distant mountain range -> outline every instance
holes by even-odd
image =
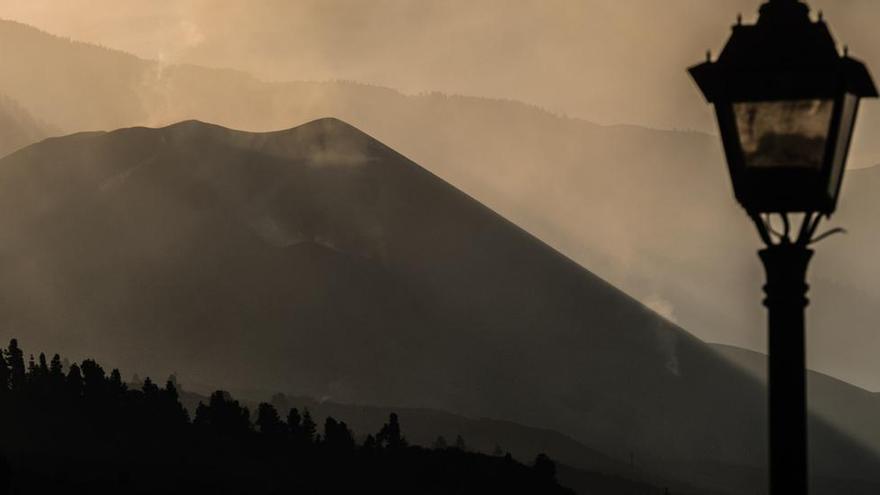
[[[280,129],[321,117],[335,116],[366,130],[599,275],[703,339],[762,349],[766,338],[760,292],[763,276],[755,253],[759,243],[751,225],[733,201],[717,137],[698,133],[661,131],[626,126],[606,127],[554,115],[521,103],[435,94],[408,96],[388,89],[349,83],[265,83],[239,71],[162,64],[103,48],[55,37],[23,25],[0,21],[0,90],[15,98],[32,114],[66,132],[143,125],[161,125],[194,118],[254,131]],[[880,239],[874,220],[879,213],[872,176],[880,171],[851,171],[836,220],[851,231],[849,238],[826,241],[815,259],[811,275],[810,360],[812,367],[871,389],[880,389],[880,365],[875,358],[876,347],[851,342],[876,342],[871,309],[880,303],[875,281],[880,280],[880,260],[872,254]]]
[[[0,159],[0,320],[34,347],[54,347],[73,357],[97,355],[135,370],[170,370],[235,389],[261,387],[356,404],[381,404],[446,410],[472,417],[490,417],[563,432],[592,449],[702,488],[749,494],[764,487],[765,440],[764,387],[696,339],[466,195],[354,127],[334,119],[323,119],[294,129],[266,134],[241,132],[191,121],[160,129],[135,128],[50,139]],[[832,493],[842,485],[850,493],[876,492],[876,456],[821,419],[813,422],[815,493]]]

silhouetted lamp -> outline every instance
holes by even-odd
[[[749,213],[811,212],[830,214],[835,210],[860,98],[878,96],[877,90],[864,64],[839,52],[824,20],[811,21],[808,6],[796,0],[772,0],[761,7],[759,22],[754,25],[735,25],[730,39],[717,61],[708,61],[692,68],[690,72],[709,102],[714,104],[736,197]]]
[[[804,314],[807,303],[806,271],[813,252],[808,246],[831,233],[814,237],[821,219],[831,215],[836,208],[860,99],[879,95],[865,64],[850,57],[846,48],[841,55],[821,14],[813,21],[808,6],[797,0],[770,0],[761,7],[758,23],[745,26],[739,19],[728,42],[716,61],[709,60],[689,70],[708,101],[714,105],[736,198],[752,218],[766,246],[760,253],[767,276],[765,304],[769,312],[768,369],[770,416],[770,485],[772,495],[802,495],[807,493],[807,466]],[[803,213],[799,233],[792,238],[789,214]],[[779,214],[782,230],[773,229],[770,216]]]

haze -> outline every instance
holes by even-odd
[[[120,49],[149,59],[242,69],[268,80],[350,80],[392,87],[408,92],[433,91],[519,100],[599,123],[624,123],[663,128],[714,130],[711,114],[694,91],[683,69],[702,59],[707,48],[718,53],[739,10],[747,22],[754,18],[759,2],[752,0],[679,0],[660,2],[649,0],[490,0],[441,2],[330,0],[159,0],[145,3],[133,0],[0,0],[0,15],[76,39]],[[853,53],[875,66],[880,62],[880,35],[868,20],[880,12],[880,4],[867,0],[815,0],[810,6],[825,13],[836,33],[846,33],[840,44],[850,44]]]
[[[160,0],[145,3],[129,0],[55,1],[43,0],[0,0],[0,17],[19,21],[56,34],[129,52],[160,63],[159,68],[181,63],[238,69],[268,81],[353,81],[395,88],[411,94],[433,91],[522,101],[562,114],[602,124],[627,124],[658,129],[688,129],[715,134],[711,111],[687,76],[685,68],[703,59],[707,48],[718,53],[739,10],[750,23],[760,0],[526,0],[514,2],[499,0],[428,2],[381,0],[369,2],[350,0]],[[751,249],[758,241],[730,197],[717,198],[736,223],[737,244],[698,238],[706,233],[692,229],[693,244],[670,232],[670,222],[646,216],[644,193],[660,187],[648,180],[623,191],[638,191],[643,202],[624,209],[598,204],[589,216],[574,178],[601,183],[614,175],[601,169],[621,165],[587,157],[552,130],[540,138],[560,137],[552,146],[568,161],[549,159],[538,142],[527,155],[521,152],[529,145],[519,141],[513,168],[476,171],[465,169],[490,149],[504,157],[505,143],[480,139],[481,148],[468,149],[470,160],[458,149],[442,150],[443,142],[394,140],[388,128],[366,119],[354,123],[394,146],[703,339],[761,349],[765,336],[760,302],[760,267]],[[880,68],[880,38],[871,21],[880,17],[880,4],[870,0],[811,0],[814,11],[822,9],[840,43],[873,68]],[[864,332],[848,340],[826,334],[811,365],[872,389],[879,386],[869,356],[876,354]],[[832,284],[840,284],[830,266],[862,278],[856,294],[866,302],[877,300],[875,262],[831,252],[831,246],[816,263]],[[850,166],[858,169],[880,163],[880,147],[872,137],[880,128],[880,106],[870,101],[863,107]],[[249,129],[281,128],[303,123],[282,118],[280,112],[271,118],[219,123]],[[675,151],[654,158],[655,146],[626,152],[649,162],[645,168],[677,165]],[[684,288],[674,295],[660,286],[685,270],[707,273],[694,284],[682,276]],[[688,244],[688,256],[651,258],[645,245],[678,248],[675,243]],[[209,119],[177,108],[139,123],[166,124],[185,117]],[[717,140],[693,134],[687,146],[719,151]],[[725,221],[692,206],[692,214],[704,225]],[[722,181],[720,152],[704,165]],[[859,253],[872,252],[870,243],[855,241],[865,227],[848,241]],[[609,247],[615,268],[605,266],[594,252]],[[696,297],[708,316],[697,317],[687,305]],[[676,195],[675,190],[657,190],[658,203]],[[569,165],[583,163],[584,175],[572,174]],[[586,221],[600,217],[615,219],[600,226]],[[51,120],[67,133],[82,129]],[[62,113],[75,117],[81,109],[70,105]],[[728,286],[742,298],[724,300]],[[738,262],[719,267],[718,260],[731,258]],[[742,320],[727,322],[726,311]],[[681,184],[671,181],[662,187],[673,189]],[[425,152],[425,142],[438,148]],[[718,257],[704,256],[717,249]]]

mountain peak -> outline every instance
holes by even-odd
[[[261,132],[239,130],[196,119],[188,119],[155,129],[175,132],[212,131],[221,131],[245,134],[260,135],[278,135],[296,132],[305,132],[337,135],[342,133],[366,135],[363,131],[344,121],[334,117],[323,117],[292,127],[275,131]]]

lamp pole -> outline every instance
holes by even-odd
[[[716,60],[709,59],[688,69],[708,102],[714,105],[736,199],[752,218],[766,247],[759,253],[766,272],[765,301],[768,313],[768,378],[770,491],[772,495],[806,495],[808,488],[805,310],[808,305],[806,275],[813,252],[810,245],[841,229],[814,236],[821,220],[832,215],[836,209],[860,99],[880,96],[867,67],[844,50],[842,56],[822,15],[814,20],[803,0],[769,0],[760,7],[757,23],[747,25],[738,20],[725,47]],[[789,214],[804,214],[798,232],[793,232]],[[783,232],[772,229],[770,219],[778,214],[782,218]]]
[[[806,276],[808,265],[813,253],[804,242],[791,242],[787,238],[776,244],[770,244],[759,253],[766,272],[765,298],[764,303],[768,311],[768,360],[770,488],[773,495],[789,494],[798,495],[807,493],[808,462],[807,449],[807,408],[805,350],[805,310],[808,304]]]

